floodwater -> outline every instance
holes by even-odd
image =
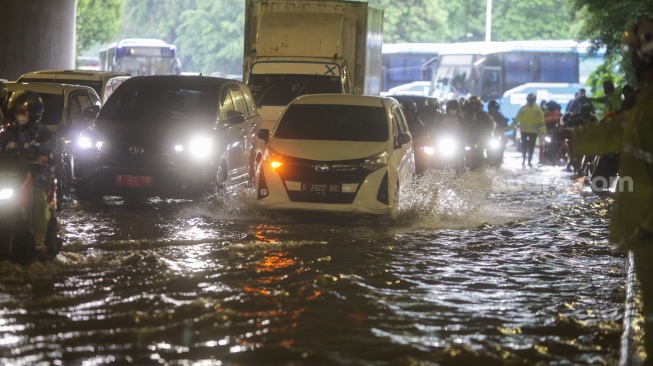
[[[52,263],[23,266],[0,264],[0,364],[11,365],[450,365],[608,365],[618,363],[625,294],[626,256],[605,241],[612,198],[594,195],[560,167],[521,168],[519,154],[509,151],[501,169],[485,169],[460,176],[447,172],[431,173],[405,192],[399,221],[391,225],[349,218],[269,216],[256,210],[250,189],[237,191],[223,202],[208,198],[199,202],[151,199],[133,202],[112,196],[96,207],[73,202],[66,204],[59,216],[64,227],[65,247]]]

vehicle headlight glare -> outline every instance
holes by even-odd
[[[500,143],[499,140],[495,139],[491,139],[489,142],[489,147],[492,149],[498,149],[500,147]]]
[[[199,158],[205,158],[210,155],[211,149],[211,144],[210,139],[203,137],[197,137],[191,141],[190,148],[190,152],[192,156]]]
[[[12,198],[14,194],[14,190],[10,188],[2,188],[4,189],[0,189],[0,201],[4,201],[8,200]]]
[[[433,155],[435,151],[435,150],[436,149],[431,146],[423,146],[422,149],[427,155]]]
[[[457,141],[452,138],[442,138],[438,143],[438,150],[441,154],[446,155],[452,155],[455,151],[457,147]]]
[[[95,140],[87,136],[81,135],[78,140],[78,144],[81,148],[85,149],[89,149],[94,148],[99,149],[103,146],[103,142]]]
[[[177,145],[175,145],[174,148],[175,152],[183,152],[184,150],[184,149],[183,145],[179,144]]]
[[[373,171],[375,171],[387,165],[388,163],[388,154],[386,150],[382,152],[374,155],[365,159],[361,165],[364,168]]]
[[[551,138],[548,136],[547,136],[544,138],[545,142],[549,143],[551,142]]]

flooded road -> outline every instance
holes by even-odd
[[[256,210],[251,190],[242,189],[223,202],[208,198],[199,202],[155,199],[132,202],[112,196],[96,207],[73,202],[65,205],[60,217],[65,229],[65,246],[54,262],[23,267],[4,263],[0,266],[0,363],[14,365],[99,365],[103,364],[170,365],[602,365],[618,364],[625,296],[626,254],[613,251],[606,238],[612,199],[592,194],[559,167],[522,169],[518,153],[509,151],[501,169],[487,169],[458,176],[446,172],[430,174],[406,191],[398,223],[387,225],[347,218],[269,216]]]

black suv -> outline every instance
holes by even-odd
[[[73,185],[79,199],[95,201],[106,195],[181,197],[195,196],[213,186],[220,192],[228,185],[252,182],[256,162],[260,157],[261,142],[255,137],[261,121],[249,90],[245,83],[229,79],[199,76],[142,76],[128,79],[113,93],[102,107],[93,124],[80,135],[74,150],[77,165]]]

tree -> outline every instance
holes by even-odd
[[[384,11],[384,43],[419,42],[442,42],[446,39],[447,27],[447,12],[441,8],[439,0],[381,0],[378,4]]]
[[[574,28],[578,38],[590,40],[596,48],[605,47],[609,62],[616,62],[621,53],[621,41],[626,27],[644,14],[649,14],[653,6],[653,0],[622,0],[618,1],[608,0],[569,0],[570,5],[575,14]],[[625,74],[627,82],[637,85],[628,56],[620,60],[621,67]],[[596,78],[602,78],[598,74]]]
[[[124,0],[77,0],[77,13],[76,24],[77,42],[76,46],[78,54],[87,49],[95,42],[106,42],[114,38],[118,32],[124,4]]]

